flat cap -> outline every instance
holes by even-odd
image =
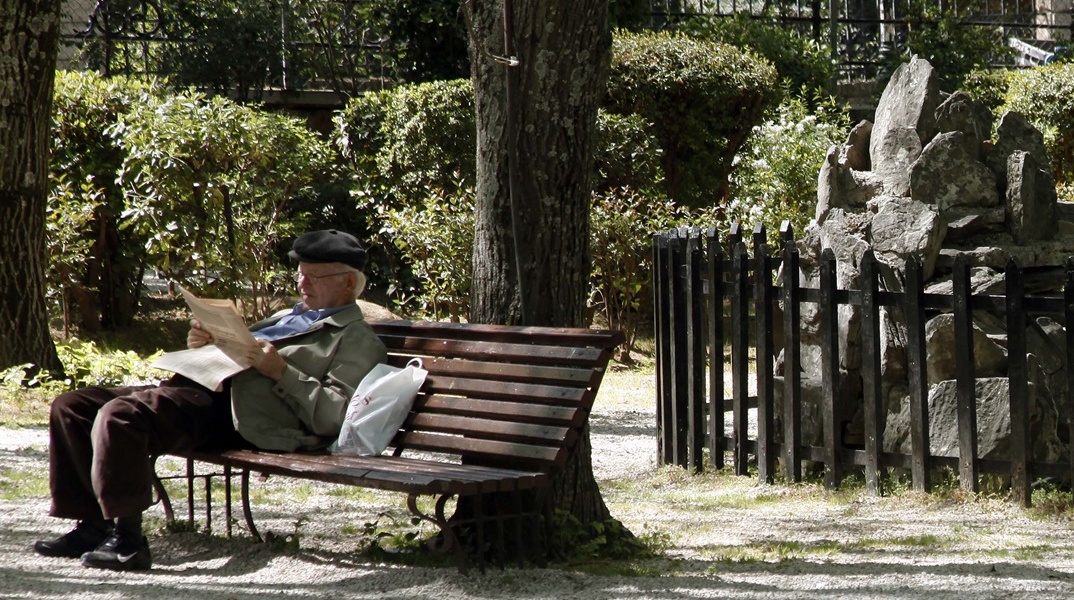
[[[345,232],[329,229],[309,232],[297,238],[294,242],[289,255],[292,260],[310,263],[321,263],[338,262],[362,270],[367,265],[367,253],[354,236]]]

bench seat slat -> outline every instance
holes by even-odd
[[[409,458],[308,454],[283,454],[251,450],[240,450],[221,453],[193,453],[186,455],[199,461],[255,471],[272,475],[301,476],[326,482],[361,486],[387,490],[421,494],[455,493],[470,494],[531,488],[543,484],[546,476],[542,473],[429,461]]]

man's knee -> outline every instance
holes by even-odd
[[[94,428],[103,427],[107,428],[113,425],[130,426],[138,417],[139,406],[136,400],[127,396],[123,396],[111,400],[105,403],[98,412],[94,424]]]
[[[65,420],[71,416],[86,416],[85,411],[92,408],[92,404],[85,395],[85,390],[79,389],[65,392],[55,397],[50,407],[50,415],[53,421],[60,420]]]

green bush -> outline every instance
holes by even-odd
[[[166,73],[176,88],[193,87],[212,90],[216,94],[238,93],[241,98],[255,97],[270,86],[283,86],[281,14],[261,0],[226,0],[214,2],[195,0],[168,0],[169,26],[182,29],[181,41],[169,41],[158,44],[157,51],[146,54],[156,72]]]
[[[72,339],[55,345],[67,377],[63,380],[52,380],[46,372],[34,368],[30,364],[14,366],[0,372],[0,387],[8,393],[15,393],[29,386],[41,386],[47,389],[49,396],[54,396],[70,389],[95,386],[115,387],[157,382],[165,372],[148,366],[163,353],[157,352],[150,356],[142,356],[132,351],[112,351],[102,350],[94,342]]]
[[[73,326],[92,331],[102,327],[113,329],[129,325],[133,319],[141,286],[140,275],[145,267],[144,238],[125,228],[129,225],[123,191],[116,181],[125,157],[125,151],[110,133],[111,129],[132,106],[160,93],[152,83],[141,83],[121,77],[105,79],[94,73],[57,71],[52,108],[51,186],[46,222],[49,258],[47,282],[50,297],[64,317],[65,329],[68,333]]]
[[[1042,133],[1052,160],[1054,173],[1060,198],[1065,200],[1074,199],[1074,152],[1074,63],[1061,62],[1012,73],[1003,110],[1016,111],[1026,116]]]
[[[777,234],[783,221],[788,220],[796,232],[802,232],[815,212],[817,196],[817,177],[829,147],[845,140],[849,130],[849,120],[844,109],[832,100],[807,102],[789,95],[772,119],[755,128],[746,145],[736,158],[736,165],[731,177],[731,199],[728,204],[721,229],[736,222],[750,228],[763,223],[771,234]],[[809,109],[810,103],[818,108]]]
[[[709,220],[690,216],[690,212],[665,199],[646,196],[628,188],[619,188],[593,196],[590,217],[590,246],[592,250],[592,262],[589,306],[606,326],[623,331],[627,340],[620,349],[620,362],[627,362],[643,324],[652,313],[652,239],[654,234],[696,220]]]
[[[423,309],[439,312],[441,306],[457,306],[461,297],[458,293],[437,291],[437,281],[422,281],[423,274],[434,272],[455,279],[460,290],[468,290],[469,264],[463,272],[443,273],[443,264],[431,269],[411,262],[419,240],[433,232],[425,227],[437,212],[457,210],[461,204],[469,205],[473,200],[462,201],[476,186],[476,130],[472,88],[468,79],[398,86],[391,90],[366,93],[351,99],[335,120],[334,143],[345,160],[352,176],[352,192],[357,211],[372,218],[369,237],[380,251],[373,254],[372,260],[377,266],[370,286],[387,289],[390,297],[401,305],[416,300]],[[418,215],[429,212],[411,225],[399,215]],[[439,247],[439,239],[425,242]]]
[[[429,187],[424,203],[384,211],[382,233],[389,238],[406,260],[413,276],[421,284],[410,290],[420,310],[436,319],[447,318],[456,322],[468,316],[472,274],[474,211],[474,190],[459,186],[452,193]],[[409,298],[403,294],[400,302],[405,303]]]
[[[778,76],[771,64],[753,54],[726,44],[696,39],[682,34],[658,33],[642,34],[620,33],[614,40],[606,110],[619,115],[638,114],[651,124],[663,150],[664,183],[667,196],[679,204],[696,207],[713,205],[726,198],[728,177],[734,156],[754,125],[758,124],[779,95]]]
[[[780,77],[790,89],[821,90],[830,86],[834,71],[829,49],[807,36],[802,36],[780,24],[775,18],[752,18],[749,14],[740,12],[731,17],[701,17],[685,21],[681,27],[682,31],[692,36],[732,45],[746,51],[752,51],[772,63]]]
[[[618,115],[601,110],[598,115],[594,162],[597,176],[594,188],[597,193],[629,188],[648,195],[662,195],[662,185],[663,171],[659,143],[646,122],[640,115]]]
[[[474,187],[476,174],[476,132],[473,93],[469,80],[454,80],[401,86],[390,91],[370,92],[352,99],[336,118],[334,141],[343,156],[347,158],[355,176],[354,186],[360,202],[403,206],[422,203],[427,186],[449,191],[461,187]]]
[[[961,89],[977,100],[984,104],[996,117],[1001,114],[1011,79],[1016,71],[1004,69],[990,69],[970,73],[963,82]]]
[[[208,98],[195,91],[137,104],[114,129],[127,153],[119,179],[126,189],[131,231],[146,237],[150,260],[169,277],[210,295],[251,299],[242,306],[247,317],[261,317],[272,311],[274,297],[282,290],[291,290],[289,267],[281,269],[277,256],[280,244],[302,232],[303,218],[288,213],[287,205],[301,190],[329,174],[332,156],[329,146],[296,119],[236,104],[220,97]]]

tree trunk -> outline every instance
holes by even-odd
[[[606,0],[578,0],[571,2],[548,2],[537,0],[469,0],[464,3],[468,24],[477,124],[477,188],[470,322],[554,326],[585,326],[590,261],[588,244],[594,137],[598,109],[605,95],[611,44]],[[592,472],[590,438],[587,429],[567,467],[553,476],[552,507],[575,517],[582,526],[611,519]]]
[[[48,327],[48,313],[45,298],[45,272],[46,260],[45,223],[50,115],[59,31],[59,0],[0,0],[0,154],[0,369],[28,362],[55,374],[63,373]]]
[[[505,41],[502,0],[471,0],[467,5],[471,27],[471,59],[474,83],[477,127],[477,187],[473,286],[472,321],[560,326],[584,326],[590,262],[588,236],[596,115],[606,89],[610,49],[606,1],[584,0],[571,3],[510,0],[513,10],[511,52],[519,61],[515,68],[504,65]],[[518,239],[512,235],[512,197],[516,205]]]

